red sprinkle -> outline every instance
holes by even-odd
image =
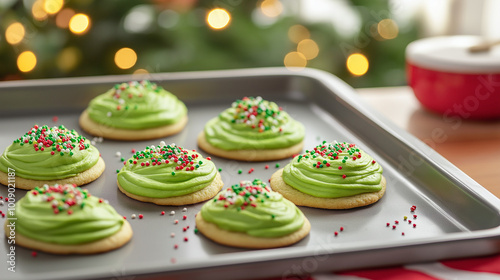
[[[140,213],[138,216],[139,219],[142,219],[143,217],[142,213],[141,215]]]
[[[31,253],[32,257],[37,257],[37,252],[36,251],[32,251]]]
[[[374,160],[373,159],[372,164],[375,164],[377,162]]]
[[[412,223],[411,220],[408,220],[408,223],[411,224]]]
[[[52,119],[53,122],[58,122],[58,117],[56,116],[55,115]]]
[[[417,215],[413,215],[413,218],[416,219],[417,217]]]
[[[188,241],[188,237],[184,237],[184,241],[187,242]]]
[[[211,160],[211,157],[206,157],[207,160]]]
[[[386,226],[389,227],[390,225],[390,223],[386,223]]]
[[[126,216],[122,216],[124,217],[122,218],[126,220],[127,219]]]
[[[341,170],[342,170],[342,166],[339,166],[338,169]]]
[[[185,228],[184,226],[183,231],[186,232],[187,230],[186,226]]]
[[[183,217],[183,220],[186,220],[187,218],[187,216],[185,214]]]
[[[174,249],[178,249],[178,245],[176,243],[174,246]]]
[[[135,153],[136,151],[137,150],[133,149],[132,148],[131,153]]]
[[[335,230],[334,235],[337,236],[338,234],[337,230],[336,232]]]
[[[396,229],[396,226],[394,225],[391,227],[394,229]]]
[[[165,215],[165,211],[163,211],[162,210],[161,215]]]
[[[254,170],[254,168],[251,168],[248,172],[248,174],[251,174]]]
[[[344,175],[342,175],[342,178],[345,179],[347,177],[344,173]]]
[[[343,231],[345,229],[342,227],[340,227],[340,231]]]
[[[265,165],[265,169],[269,169],[269,165]]]
[[[395,224],[399,224],[399,221],[397,220],[395,220]]]
[[[402,232],[402,236],[406,235],[404,234],[406,233]]]
[[[70,208],[67,212],[68,215],[71,215],[73,212]]]
[[[416,226],[416,224],[413,224],[414,229]]]

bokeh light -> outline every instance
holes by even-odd
[[[305,39],[309,39],[310,37],[310,33],[308,29],[302,25],[298,25],[298,24],[290,27],[288,31],[288,36],[291,41],[295,43],[299,43],[301,41]]]
[[[285,56],[284,61],[284,65],[291,70],[300,70],[306,66],[307,64],[307,60],[305,56],[302,53],[298,52],[290,52]],[[296,67],[294,68],[289,68],[291,67]]]
[[[377,25],[377,30],[379,34],[383,39],[387,39],[387,40],[396,38],[398,34],[399,30],[397,23],[394,20],[390,19],[382,19]]]
[[[132,73],[135,75],[142,75],[149,74],[148,70],[141,68],[137,69]]]
[[[43,7],[44,11],[48,14],[55,14],[59,12],[62,8],[64,3],[63,0],[44,0]]]
[[[226,27],[230,22],[231,18],[229,12],[224,9],[218,8],[211,10],[208,14],[206,20],[209,26],[214,29],[222,29]]]
[[[298,43],[297,50],[299,52],[303,54],[307,60],[310,60],[316,58],[319,52],[319,48],[316,42],[311,39],[304,39]]]
[[[282,3],[278,0],[263,0],[260,4],[260,8],[263,14],[269,17],[276,17],[280,15],[283,11],[283,7]]]
[[[34,2],[31,9],[32,14],[35,20],[42,21],[46,19],[48,15],[44,8],[44,1],[42,0],[38,0]]]
[[[137,55],[135,51],[133,49],[129,48],[122,48],[116,52],[114,59],[116,65],[121,69],[128,69],[132,67],[136,64],[137,60]]]
[[[363,54],[357,53],[355,53],[350,55],[347,59],[346,66],[350,73],[354,75],[359,76],[363,75],[368,71],[369,65],[368,59]]]
[[[78,48],[74,47],[67,47],[62,50],[57,57],[56,62],[58,68],[64,72],[68,72],[76,68],[76,67],[80,62],[82,57],[82,53],[81,52]]]
[[[17,59],[17,63],[18,69],[22,72],[28,72],[34,69],[36,65],[37,61],[37,59],[34,53],[30,51],[24,51],[19,55]]]
[[[56,25],[60,28],[67,28],[69,27],[69,23],[71,19],[75,14],[75,11],[69,8],[65,8],[58,13],[55,19],[56,21]]]
[[[81,34],[85,33],[88,29],[90,25],[90,19],[87,15],[80,13],[78,13],[71,17],[70,21],[69,22],[69,27],[70,31],[76,34]]]
[[[20,23],[18,22],[14,22],[8,26],[5,32],[5,38],[8,43],[12,45],[14,45],[20,43],[23,39],[25,35],[25,30],[24,26]]]

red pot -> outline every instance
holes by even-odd
[[[434,112],[443,114],[443,117],[456,116],[466,119],[489,119],[500,118],[500,47],[494,47],[488,52],[474,53],[468,52],[469,47],[483,42],[480,37],[472,36],[451,36],[449,37],[437,37],[427,38],[415,41],[408,45],[406,49],[407,73],[409,84],[412,88],[416,97],[424,107]]]

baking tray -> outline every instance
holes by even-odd
[[[7,241],[0,242],[0,279],[62,279],[91,278],[138,279],[160,276],[175,279],[237,279],[276,276],[292,280],[293,275],[401,264],[496,253],[500,251],[500,216],[498,199],[423,143],[395,126],[361,103],[354,90],[333,75],[316,70],[291,71],[284,68],[265,68],[222,71],[150,74],[146,76],[112,76],[0,82],[0,146],[2,150],[34,124],[63,124],[80,132],[78,116],[92,98],[119,82],[146,78],[158,83],[175,94],[186,103],[189,110],[189,124],[180,134],[162,139],[149,141],[123,142],[106,140],[96,145],[106,163],[106,171],[98,180],[86,186],[92,194],[108,199],[120,214],[127,216],[133,228],[134,236],[131,242],[118,250],[90,256],[62,256],[40,253],[34,258],[31,250],[16,246],[16,273],[7,271]],[[131,149],[140,149],[159,142],[176,143],[190,149],[196,147],[196,137],[207,121],[229,106],[237,98],[258,95],[277,102],[293,117],[306,126],[305,148],[313,147],[322,140],[356,142],[384,167],[384,175],[387,179],[387,191],[384,197],[374,205],[350,210],[325,210],[300,207],[313,226],[310,235],[293,246],[266,250],[237,249],[219,245],[194,232],[195,225],[194,216],[203,204],[187,205],[187,212],[182,211],[184,207],[166,207],[135,201],[122,194],[116,187],[116,170],[122,167],[117,150],[126,158],[131,157]],[[213,157],[214,164],[223,169],[221,174],[226,187],[245,179],[259,178],[266,180],[277,170],[276,165],[284,166],[289,160],[255,163],[240,162]],[[144,214],[144,219],[131,219],[132,214]],[[19,200],[26,192],[18,189],[15,194]],[[0,195],[5,197],[8,188],[1,187]],[[403,216],[408,216],[412,223],[405,222]],[[417,208],[413,214],[410,209],[414,204]],[[400,223],[393,229],[396,219]],[[0,210],[8,210],[5,204]]]

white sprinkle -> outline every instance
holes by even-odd
[[[187,212],[187,208],[183,208],[182,211],[183,212]]]
[[[131,217],[133,219],[137,218],[136,217],[136,214],[132,214]]]
[[[166,143],[163,141],[161,141],[160,144],[161,147],[166,146]]]
[[[0,201],[0,206],[3,206],[4,204],[4,202],[2,201]]]
[[[107,112],[107,117],[111,117],[112,115],[112,113],[111,112]]]
[[[98,137],[98,142],[101,143],[103,142],[103,137]]]
[[[171,211],[170,213],[171,217],[173,215],[175,215],[175,211]]]
[[[118,100],[119,105],[120,104],[124,104],[125,102],[125,100],[121,98]]]
[[[109,204],[109,201],[107,200],[102,201],[106,204]]]
[[[96,143],[96,142],[92,140],[91,143],[93,145],[97,144]]]
[[[121,157],[121,152],[119,151],[117,151],[115,155],[117,157]]]
[[[175,233],[173,231],[170,235],[172,238],[175,237]]]

